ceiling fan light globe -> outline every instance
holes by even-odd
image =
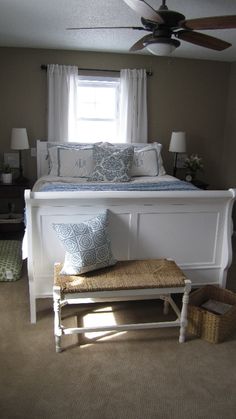
[[[155,55],[163,56],[167,56],[171,54],[180,44],[180,42],[176,40],[171,39],[167,38],[169,39],[157,39],[147,43],[145,46],[149,52],[150,52]]]
[[[168,44],[164,44],[156,43],[158,44],[153,44],[149,45],[146,47],[148,51],[152,53],[153,55],[166,56],[170,55],[175,49],[175,46]]]

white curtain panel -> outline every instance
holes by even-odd
[[[70,135],[70,125],[73,120],[73,111],[74,113],[73,105],[76,88],[76,80],[78,76],[78,68],[75,66],[58,65],[52,64],[47,66],[48,96],[48,141],[55,142],[68,142]]]
[[[145,69],[122,69],[120,73],[120,93],[121,91],[120,100],[120,141],[132,143],[133,142],[147,142],[148,138],[147,108],[147,77]]]

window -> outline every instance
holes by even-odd
[[[78,76],[75,106],[75,124],[74,128],[75,136],[70,136],[74,141],[83,142],[92,142],[101,141],[118,142],[119,112],[119,103],[120,79],[112,77]]]

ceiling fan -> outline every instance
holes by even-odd
[[[68,28],[68,30],[113,29],[131,29],[152,32],[144,36],[135,43],[130,49],[130,51],[138,51],[146,48],[154,54],[163,55],[168,55],[176,48],[180,46],[180,40],[186,41],[199,46],[219,51],[221,51],[231,46],[231,44],[223,40],[198,32],[194,30],[227,29],[236,28],[236,15],[206,17],[186,20],[184,15],[176,11],[169,10],[166,4],[166,0],[162,0],[162,4],[157,11],[144,0],[123,0],[126,4],[136,12],[141,18],[141,22],[143,26],[131,27],[122,26],[118,27],[92,27]]]

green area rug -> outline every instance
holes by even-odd
[[[22,262],[22,248],[21,250],[22,245],[21,241],[17,240],[0,240],[0,281],[15,281],[20,279],[23,260]]]

